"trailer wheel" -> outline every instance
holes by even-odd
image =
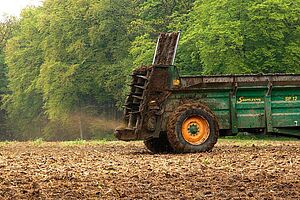
[[[167,138],[167,136],[164,132],[163,134],[161,134],[159,138],[153,138],[145,140],[144,139],[144,143],[147,149],[151,151],[153,153],[168,153],[173,152],[173,150]]]
[[[186,104],[179,107],[175,111],[170,117],[168,123],[168,131],[167,133],[168,139],[172,147],[177,153],[198,152],[203,152],[208,151],[212,149],[216,143],[219,135],[219,129],[218,122],[214,114],[210,110],[209,108],[201,104]]]

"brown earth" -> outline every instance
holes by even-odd
[[[241,143],[222,141],[209,153],[188,154],[176,155],[167,154],[161,155],[153,155],[144,148],[142,142],[125,143],[121,142],[98,143],[87,143],[79,145],[72,145],[64,143],[22,143],[0,144],[0,199],[300,199],[300,142],[255,142]]]

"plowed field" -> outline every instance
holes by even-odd
[[[209,153],[174,155],[169,154],[155,155],[148,152],[144,147],[142,142],[122,143],[124,142],[87,143],[80,144],[64,143],[18,143],[0,144],[0,199],[300,199],[300,141],[277,142],[232,142],[223,140]]]

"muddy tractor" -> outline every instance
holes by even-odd
[[[124,141],[143,140],[147,148],[154,153],[167,152],[175,152],[179,153],[190,152],[201,152],[210,151],[217,142],[219,134],[236,135],[239,131],[290,134],[300,136],[300,75],[292,74],[245,75],[191,76],[181,76],[177,67],[173,65],[179,40],[180,33],[161,33],[158,40],[152,66],[143,66],[133,71],[131,89],[124,106],[124,126],[119,127],[114,131],[117,138]]]

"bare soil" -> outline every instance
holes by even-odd
[[[0,144],[0,199],[300,199],[300,141],[286,142],[241,143],[222,141],[209,153],[186,154],[174,155],[170,154],[156,155],[152,154],[146,150],[141,142],[124,143],[120,142],[110,142],[102,144],[90,143],[78,145],[67,145],[63,143],[44,143],[40,144],[30,143]]]

